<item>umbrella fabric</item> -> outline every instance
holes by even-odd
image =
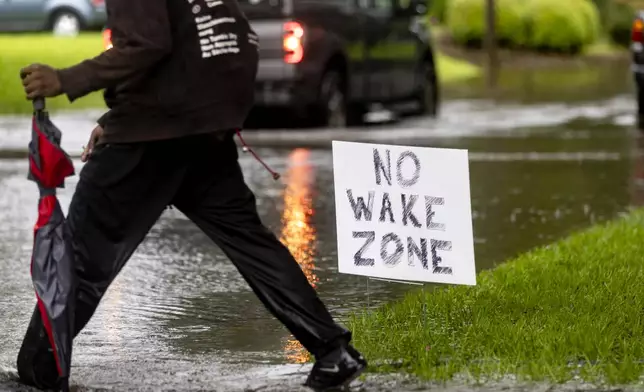
[[[43,323],[53,349],[62,390],[67,391],[69,387],[69,377],[73,335],[74,318],[75,275],[73,267],[73,253],[70,236],[64,223],[65,219],[56,195],[56,189],[64,186],[65,178],[74,174],[74,168],[70,158],[61,147],[61,132],[50,120],[45,108],[44,100],[38,98],[34,103],[34,111],[32,127],[32,139],[29,145],[29,179],[37,183],[40,194],[38,205],[38,218],[34,228],[34,244],[31,265],[31,275]]]

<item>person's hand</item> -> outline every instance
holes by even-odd
[[[37,64],[33,64],[21,69],[20,74],[26,95],[29,100],[33,100],[37,98],[55,97],[62,93],[62,87],[56,70],[47,65]]]
[[[97,125],[92,132],[89,139],[88,145],[85,147],[83,147],[83,152],[81,156],[81,161],[86,162],[90,157],[96,144],[103,133],[103,128],[99,125]]]

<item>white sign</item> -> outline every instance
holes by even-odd
[[[333,157],[339,272],[394,280],[476,285],[476,278],[469,179],[468,150],[412,147],[332,141]]]

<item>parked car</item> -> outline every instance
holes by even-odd
[[[633,70],[637,99],[637,127],[644,130],[644,11],[638,11],[634,19],[631,30],[631,42],[632,64],[632,72]]]
[[[237,0],[260,40],[260,58],[255,95],[257,108],[286,108],[299,117],[311,120],[315,125],[337,127],[361,123],[371,104],[377,103],[398,112],[436,116],[439,105],[439,92],[433,51],[426,22],[427,0]]]
[[[75,35],[85,29],[95,29],[99,30],[104,26],[107,17],[104,0],[0,0],[0,32],[28,32],[51,31],[59,35]]]

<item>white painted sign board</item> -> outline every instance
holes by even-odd
[[[470,285],[476,285],[476,277],[470,191],[468,150],[416,147],[333,141],[332,145],[333,157],[339,272],[392,280]]]

